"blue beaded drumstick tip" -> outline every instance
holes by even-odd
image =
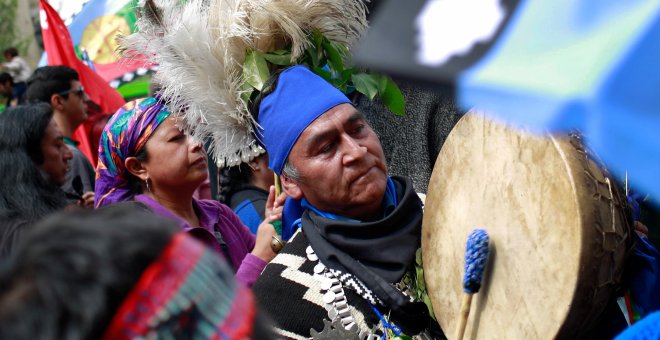
[[[488,258],[489,252],[489,237],[487,232],[482,229],[474,229],[469,235],[467,241],[465,257],[465,272],[463,280],[463,288],[465,293],[474,294],[478,292],[481,286],[483,275]]]
[[[463,339],[471,304],[473,294],[477,293],[480,289],[484,271],[487,263],[489,252],[489,237],[486,231],[481,229],[475,229],[468,236],[465,255],[465,272],[463,280],[463,287],[464,293],[455,333],[454,339]]]

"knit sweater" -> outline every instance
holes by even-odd
[[[452,129],[465,112],[457,107],[452,93],[436,89],[428,89],[416,84],[404,82],[397,80],[405,99],[405,116],[397,116],[387,110],[378,98],[372,101],[364,96],[359,96],[356,101],[358,109],[364,113],[369,123],[378,135],[385,153],[388,166],[389,174],[410,177],[417,192],[426,193],[428,185],[436,159],[443,144]]]
[[[324,327],[323,319],[328,319],[328,312],[325,308],[321,284],[314,275],[314,267],[320,262],[309,260],[306,250],[309,243],[303,232],[298,231],[281,251],[266,267],[261,275],[253,286],[253,291],[261,310],[265,310],[271,318],[275,326],[275,331],[279,337],[291,339],[310,339],[310,328],[320,332]],[[360,330],[369,331],[375,326],[382,332],[377,315],[372,311],[367,301],[351,289],[344,289],[350,311]]]

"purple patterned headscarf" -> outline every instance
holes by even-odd
[[[136,194],[129,185],[127,170],[124,163],[127,158],[135,156],[143,147],[156,129],[171,113],[163,102],[153,96],[145,99],[130,102],[122,107],[110,118],[103,131],[99,146],[99,157],[96,172],[95,195],[95,207],[99,208],[103,206],[132,199]]]

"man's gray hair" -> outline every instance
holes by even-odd
[[[282,175],[287,177],[288,178],[297,182],[301,181],[300,180],[300,175],[297,168],[294,167],[289,160],[288,158],[285,163],[281,172]]]

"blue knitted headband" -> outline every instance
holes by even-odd
[[[275,90],[264,98],[260,104],[258,122],[263,129],[263,141],[269,156],[269,167],[279,176],[291,150],[301,134],[313,121],[327,111],[338,105],[351,102],[342,92],[322,78],[303,66],[294,66],[287,69],[280,74]]]

